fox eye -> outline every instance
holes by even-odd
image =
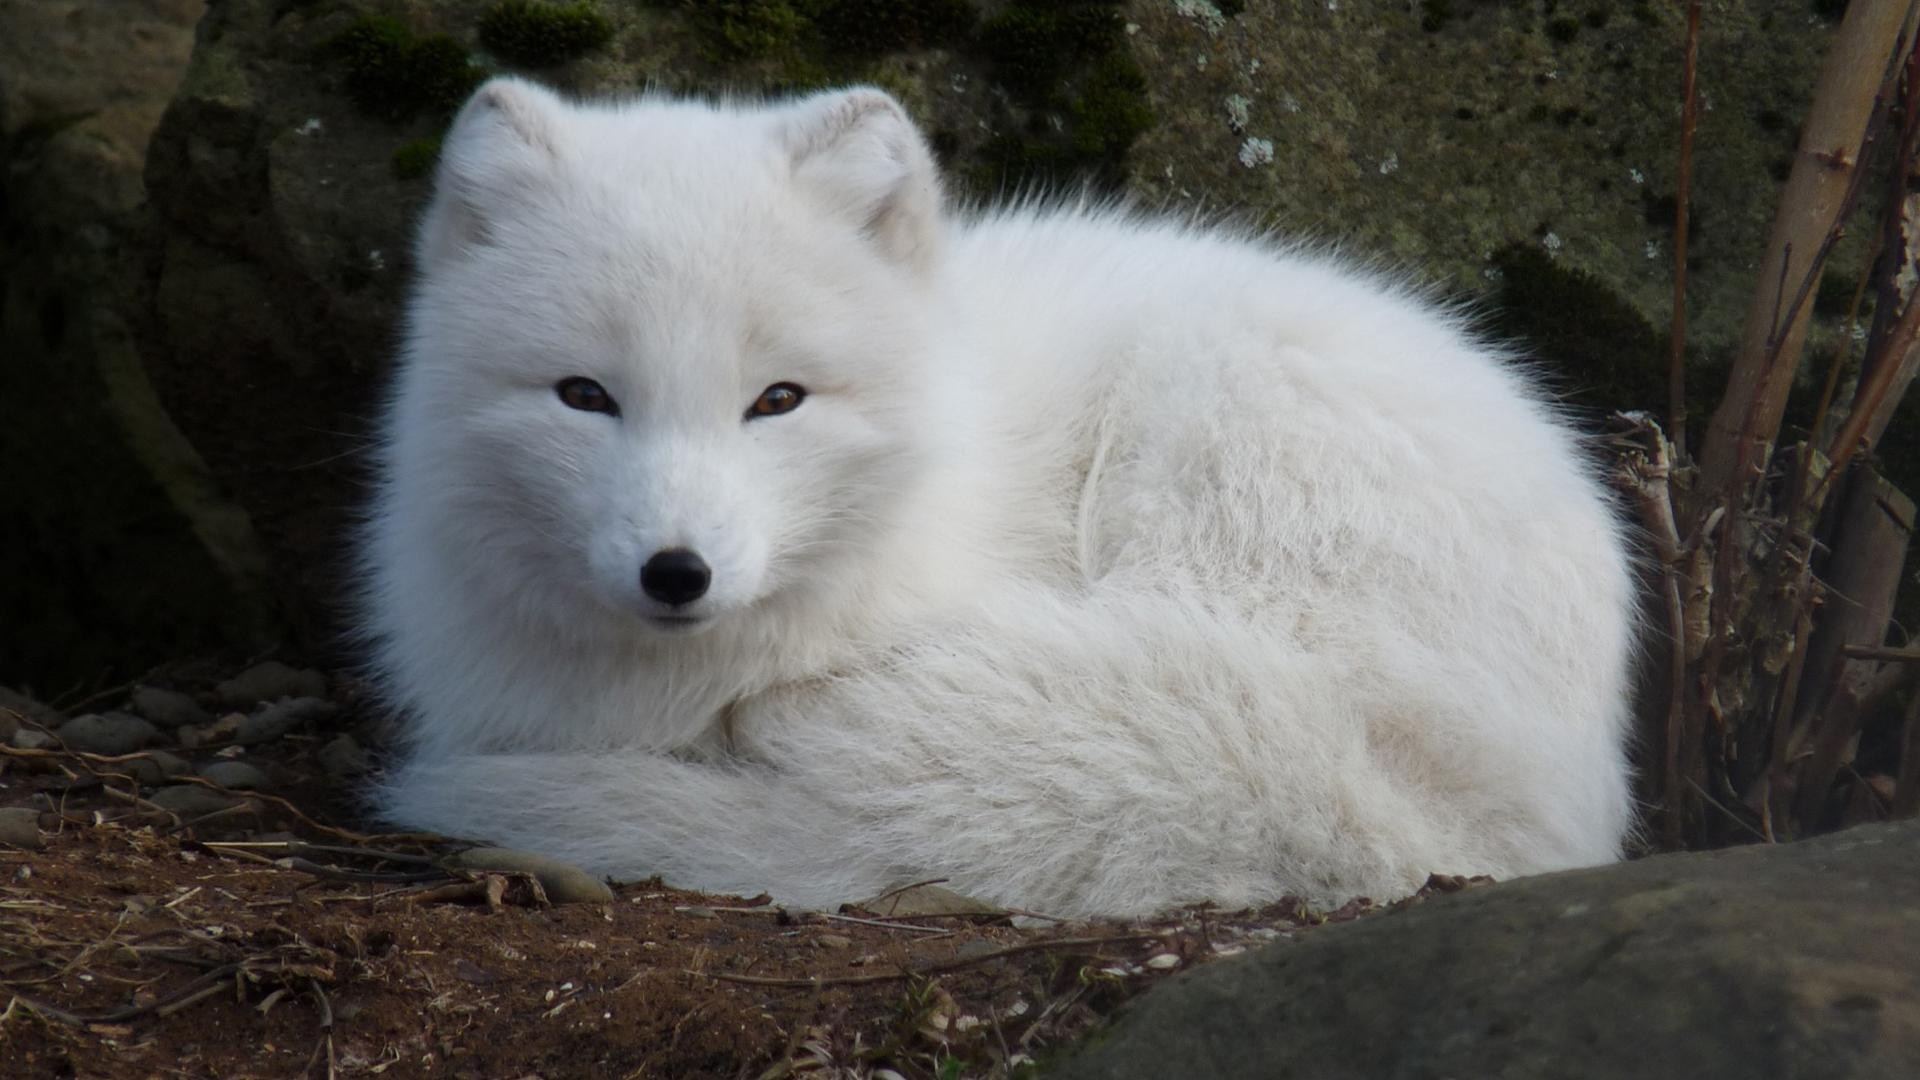
[[[767,387],[750,406],[744,418],[749,420],[761,417],[775,416],[790,412],[799,406],[808,394],[804,388],[789,382],[780,382]]]
[[[619,407],[609,393],[596,381],[582,377],[569,377],[557,383],[555,389],[562,402],[571,408],[583,411],[604,413],[613,416],[619,416]]]

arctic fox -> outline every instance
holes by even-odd
[[[376,794],[390,821],[537,850],[611,876],[826,906],[926,878],[986,901],[1067,916],[1138,915],[1181,903],[1401,897],[1436,872],[1511,876],[1615,860],[1631,821],[1625,747],[1633,598],[1623,534],[1573,435],[1504,354],[1404,288],[1255,237],[1071,203],[964,214],[946,208],[934,160],[903,108],[880,90],[856,88],[763,105],[641,98],[578,104],[525,81],[498,78],[477,91],[445,137],[365,541],[365,629],[404,729],[404,750]]]

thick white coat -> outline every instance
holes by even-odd
[[[1614,860],[1631,825],[1625,747],[1633,598],[1621,531],[1572,434],[1508,360],[1440,310],[1392,283],[1252,237],[1072,204],[950,215],[924,144],[893,100],[864,88],[760,107],[657,98],[583,106],[516,80],[495,80],[470,101],[445,142],[366,539],[365,630],[404,729],[404,751],[376,794],[392,822],[540,850],[605,874],[826,906],[929,877],[985,900],[1066,915],[1143,913],[1177,903],[1401,897],[1434,872],[1512,876]],[[693,547],[714,570],[693,629],[663,626],[637,578],[651,552]],[[569,376],[596,379],[619,405],[619,416],[567,408],[554,387]],[[786,380],[809,391],[791,414],[745,419],[761,389]]]

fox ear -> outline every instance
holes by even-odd
[[[424,218],[416,249],[422,267],[432,267],[459,256],[462,251],[488,241],[489,223],[527,197],[551,176],[559,155],[558,119],[565,106],[559,97],[539,85],[515,78],[494,78],[479,88],[460,110],[442,142],[434,198]]]
[[[858,225],[891,257],[918,269],[926,269],[937,246],[940,230],[941,193],[937,167],[922,137],[901,105],[888,94],[870,87],[820,94],[800,100],[782,114],[780,136],[790,156],[795,180],[825,206]]]

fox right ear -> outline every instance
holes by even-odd
[[[533,82],[501,76],[482,85],[459,111],[442,143],[433,200],[426,213],[418,239],[417,254],[423,268],[438,265],[473,246],[487,243],[489,222],[521,200],[551,174],[560,154],[557,117],[565,105],[557,95]]]
[[[941,191],[937,167],[926,143],[903,107],[892,96],[868,86],[804,97],[779,113],[779,134],[789,154],[795,179],[824,205],[862,229],[887,255],[924,271],[940,238]]]

